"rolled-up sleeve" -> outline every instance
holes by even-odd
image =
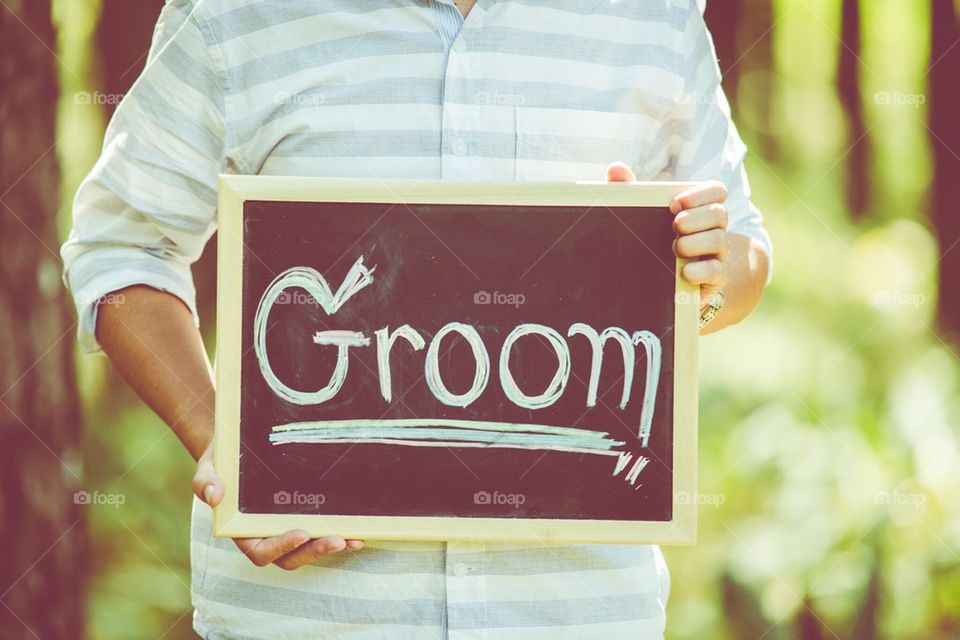
[[[173,34],[155,41],[147,66],[118,107],[108,127],[100,157],[77,191],[73,205],[73,227],[61,251],[64,264],[64,280],[72,292],[78,315],[78,339],[85,352],[99,351],[95,330],[98,305],[116,300],[111,294],[130,285],[144,285],[173,294],[183,301],[197,319],[191,264],[197,260],[215,228],[217,176],[225,167],[226,145],[223,81],[218,53],[197,10],[191,10]],[[164,11],[186,11],[184,3],[171,3]]]
[[[756,239],[766,253],[769,261],[768,282],[772,273],[773,252],[770,237],[763,223],[763,216],[751,200],[751,191],[744,164],[747,148],[740,137],[731,117],[730,107],[721,85],[721,75],[711,37],[699,9],[692,5],[683,36],[683,50],[687,52],[685,67],[685,89],[676,99],[675,115],[670,122],[674,147],[672,151],[673,179],[687,181],[717,180],[725,184],[728,190],[726,205],[729,213],[729,231]]]

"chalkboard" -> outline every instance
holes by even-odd
[[[222,176],[220,192],[216,463],[228,490],[216,513],[216,535],[260,536],[302,527],[314,534],[364,538],[611,542],[691,542],[695,527],[695,492],[697,291],[679,280],[669,201],[685,184],[459,183]]]

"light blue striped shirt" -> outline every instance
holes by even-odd
[[[78,307],[80,345],[93,352],[97,301],[110,292],[138,283],[173,293],[195,311],[191,267],[215,229],[217,173],[494,180],[601,180],[610,161],[625,161],[641,180],[722,180],[729,188],[730,231],[755,238],[770,253],[770,242],[751,197],[742,161],[746,150],[730,120],[711,41],[695,0],[479,0],[465,21],[449,0],[171,0],[163,10],[146,68],[119,107],[107,131],[101,157],[76,194],[73,231],[62,250],[66,277]],[[448,638],[452,640],[542,638],[661,638],[669,580],[658,548],[648,546],[534,546],[450,542],[416,543],[369,541],[364,551],[333,555],[294,572],[252,566],[228,540],[212,539],[210,509],[195,501],[192,542],[194,628],[207,638]]]

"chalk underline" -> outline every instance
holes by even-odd
[[[613,440],[606,432],[550,425],[489,421],[414,418],[410,419],[357,419],[298,422],[274,426],[268,440],[276,445],[291,444],[373,443],[418,446],[495,447],[565,451],[605,455],[620,455],[614,448],[624,445],[625,441]]]

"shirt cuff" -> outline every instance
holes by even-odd
[[[195,324],[199,327],[199,318],[196,308],[196,297],[190,266],[171,259],[156,256],[136,248],[112,248],[106,249],[95,249],[77,257],[70,266],[64,278],[73,295],[78,318],[77,339],[83,353],[100,353],[102,349],[96,338],[97,311],[101,304],[123,304],[122,294],[115,293],[126,286],[143,285],[174,295],[184,303],[192,314]]]
[[[751,204],[747,204],[751,214],[745,217],[736,217],[732,215],[727,231],[748,237],[757,241],[760,245],[767,257],[768,268],[765,285],[769,285],[772,279],[773,269],[773,253],[772,242],[768,232],[762,222],[762,214]]]

